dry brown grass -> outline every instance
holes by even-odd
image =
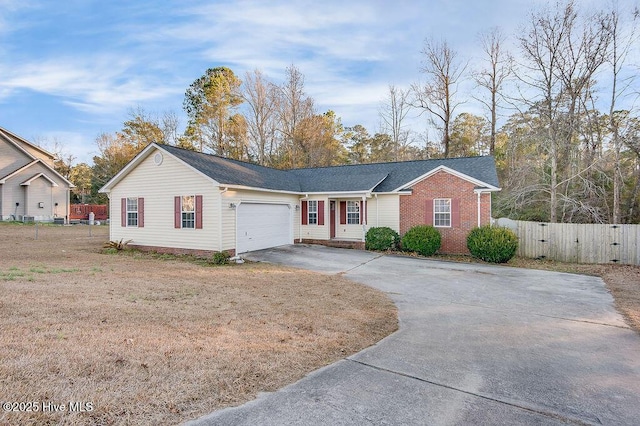
[[[0,230],[0,401],[65,403],[66,413],[1,413],[0,424],[173,424],[252,399],[258,392],[275,390],[298,379],[305,374],[373,344],[397,328],[396,309],[384,294],[345,279],[264,264],[209,267],[189,261],[160,259],[147,254],[101,254],[101,246],[107,238],[107,228],[93,228],[93,238],[88,238],[88,227],[39,227],[39,239],[35,241],[34,227],[2,224]],[[92,402],[92,412],[69,413],[69,401]]]

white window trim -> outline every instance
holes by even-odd
[[[319,204],[318,200],[308,200],[307,207],[307,225],[318,225],[319,223],[319,216],[318,212],[319,208]],[[311,216],[312,213],[316,214],[315,215],[315,221],[313,222],[312,223]],[[311,208],[312,204],[315,205],[315,209],[313,212]]]
[[[348,200],[346,204],[346,225],[361,225],[361,221],[360,220],[361,216],[360,205],[360,201],[358,201]],[[350,223],[349,218],[349,214],[353,215],[357,214],[357,223]],[[355,205],[356,207],[356,211],[349,211],[349,206],[351,205]]]
[[[437,198],[433,200],[433,226],[437,228],[452,228],[452,199],[448,198]],[[449,208],[449,212],[436,212],[436,202],[438,201],[448,201]],[[448,221],[449,225],[436,225],[436,214],[448,214],[449,219]]]
[[[126,227],[138,227],[139,221],[139,209],[138,211],[139,202],[138,197],[127,197],[126,200]],[[131,224],[129,224],[129,216],[130,212],[131,214],[135,213],[135,225]],[[135,210],[130,210],[130,206],[129,201],[131,200],[135,200]]]
[[[180,203],[181,215],[180,217],[181,229],[195,229],[196,227],[196,196],[194,195],[183,195],[185,196],[180,196]],[[183,205],[183,201],[184,197],[191,197],[193,200],[193,211],[185,211]],[[184,214],[187,213],[193,213],[193,226],[191,227],[184,227],[185,223]]]

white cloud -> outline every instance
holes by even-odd
[[[9,67],[5,66],[1,73],[6,77],[0,82],[0,96],[6,97],[22,90],[28,90],[61,98],[63,103],[75,106],[84,111],[96,113],[112,111],[133,105],[140,102],[161,98],[174,93],[178,90],[165,83],[154,84],[152,79],[147,80],[144,76],[131,71],[135,63],[121,57],[104,56],[99,58],[86,57],[82,60],[71,58],[52,59]]]

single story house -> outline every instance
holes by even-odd
[[[336,242],[352,242],[354,247],[363,248],[366,231],[371,227],[389,227],[402,234],[415,225],[431,224],[438,228],[442,236],[441,253],[466,253],[466,234],[474,227],[489,223],[491,216],[491,193],[499,189],[494,159],[490,156],[337,166],[287,170],[281,170],[155,143],[148,146],[104,186],[100,191],[108,194],[110,201],[110,240],[131,240],[131,245],[159,251],[186,252],[206,252],[225,251],[235,254],[299,242],[329,244]]]
[[[0,127],[0,220],[54,221],[54,219],[68,220],[70,205],[70,189],[75,186],[56,171],[54,167],[55,155],[29,142],[25,139]]]

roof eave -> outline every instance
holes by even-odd
[[[279,193],[289,194],[296,195],[300,195],[304,192],[273,189],[263,188],[259,187],[255,187],[243,185],[233,184],[218,183],[219,186],[225,188],[244,190],[248,190],[264,192]]]
[[[491,190],[500,190],[499,188],[486,182],[480,180],[472,177],[468,175],[443,165],[439,166],[401,186],[391,192],[398,192],[404,190],[409,187],[441,171],[443,171],[470,182],[478,186],[485,187]]]

